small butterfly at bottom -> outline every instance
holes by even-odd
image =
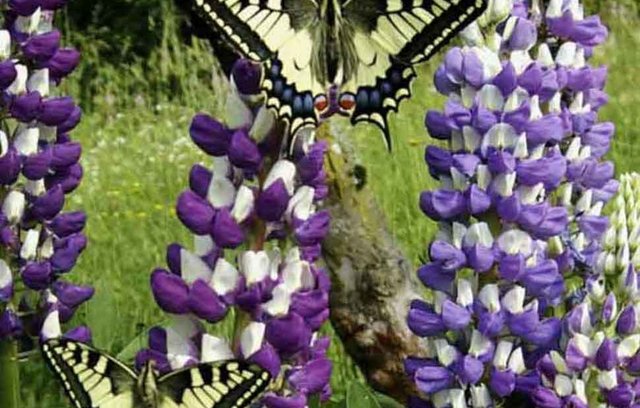
[[[45,360],[61,381],[67,395],[76,408],[246,408],[258,399],[270,384],[271,375],[258,366],[235,360],[212,363],[204,363],[158,376],[151,363],[147,363],[139,374],[118,360],[86,344],[66,339],[58,338],[46,341],[42,345],[42,350]]]

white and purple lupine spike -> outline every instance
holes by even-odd
[[[72,269],[86,245],[86,238],[82,232],[87,218],[80,212],[62,213],[67,194],[76,189],[82,177],[82,168],[80,164],[81,146],[70,139],[69,134],[80,121],[81,111],[72,98],[56,94],[55,86],[76,68],[80,55],[76,50],[60,47],[61,33],[52,26],[54,13],[66,4],[66,0],[12,0],[3,4],[4,26],[0,33],[0,88],[3,107],[10,117],[0,133],[0,185],[2,199],[0,221],[0,243],[8,257],[0,263],[0,302],[6,304],[0,324],[0,337],[23,335],[39,336],[49,338],[61,335],[60,323],[70,320],[78,306],[93,295],[92,288],[73,285],[62,280],[62,276]],[[71,334],[74,338],[89,338],[83,329]],[[14,293],[15,281],[22,281],[24,289]],[[18,304],[24,321],[20,322],[15,311]],[[38,292],[36,297],[26,292]]]
[[[178,244],[171,244],[167,249],[167,269],[158,268],[151,274],[151,289],[158,305],[172,316],[172,324],[155,328],[149,332],[149,347],[138,354],[137,364],[153,359],[158,369],[165,372],[200,362],[239,358],[258,364],[275,377],[285,377],[284,388],[264,395],[262,403],[269,408],[305,407],[310,396],[315,394],[326,400],[330,395],[329,383],[331,364],[326,354],[329,340],[318,336],[318,330],[329,317],[328,300],[329,281],[326,272],[317,265],[321,242],[328,232],[329,217],[327,212],[317,210],[327,193],[323,166],[326,143],[300,136],[289,157],[281,157],[280,137],[271,113],[263,107],[258,94],[259,66],[241,59],[233,68],[227,107],[229,120],[225,124],[205,114],[195,115],[190,130],[192,139],[211,159],[211,164],[194,164],[189,176],[189,188],[179,196],[176,207],[178,218],[195,236],[194,248],[190,250]],[[215,323],[224,319],[232,308],[242,318],[232,339],[219,338],[206,333],[200,321]],[[234,261],[225,256],[225,250],[236,249]]]
[[[608,220],[600,212],[617,190],[612,164],[603,160],[614,131],[613,124],[597,122],[597,111],[608,100],[603,90],[607,70],[586,64],[594,46],[605,40],[607,31],[595,16],[586,18],[579,0],[527,1],[491,1],[485,15],[462,33],[465,46],[451,49],[433,77],[437,90],[448,98],[443,111],[428,111],[424,123],[431,136],[448,143],[448,147],[428,146],[424,155],[431,175],[440,181],[440,188],[422,193],[419,207],[441,227],[429,250],[429,262],[420,268],[417,276],[434,293],[429,302],[415,301],[411,306],[408,322],[413,332],[436,345],[436,357],[408,360],[407,371],[424,397],[435,407],[494,407],[514,393],[528,395],[541,381],[533,366],[545,352],[560,345],[561,321],[548,315],[551,307],[562,303],[566,276],[574,275],[585,281],[592,275],[601,249],[600,240],[608,228]],[[613,299],[609,298],[605,318],[613,322]],[[411,403],[418,407],[423,403],[416,399]]]
[[[623,174],[620,178],[620,190],[614,201],[610,227],[604,237],[604,250],[599,253],[597,263],[592,275],[587,278],[582,291],[581,301],[574,305],[564,319],[562,339],[559,350],[547,354],[537,365],[543,381],[532,394],[532,398],[537,407],[633,407],[640,403],[640,396],[637,392],[637,376],[640,371],[640,293],[636,268],[637,262],[630,255],[637,247],[635,234],[637,213],[636,203],[638,195],[637,174]]]

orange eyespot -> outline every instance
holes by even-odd
[[[327,109],[329,104],[328,101],[327,97],[324,95],[320,95],[315,98],[314,105],[315,109],[319,112],[323,112]]]
[[[344,110],[348,111],[354,108],[356,104],[355,97],[351,94],[344,94],[340,96],[339,104],[340,108]]]

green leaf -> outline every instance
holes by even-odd
[[[404,405],[392,398],[384,394],[376,392],[376,396],[381,407],[384,408],[404,408]]]
[[[346,408],[383,408],[375,394],[367,387],[359,381],[352,381],[347,392],[346,404]]]
[[[136,355],[138,351],[148,346],[148,334],[145,329],[120,351],[116,357],[120,360],[126,362],[130,362],[134,360]]]

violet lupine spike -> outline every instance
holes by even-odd
[[[537,364],[543,383],[534,390],[531,398],[537,407],[564,406],[577,407],[595,406],[610,407],[633,407],[640,403],[640,396],[636,393],[640,358],[640,313],[640,292],[637,251],[638,243],[638,218],[637,201],[640,188],[638,175],[634,173],[620,176],[620,191],[613,201],[610,226],[605,234],[603,250],[599,253],[593,276],[589,277],[581,291],[581,297],[564,319],[561,347],[545,356]]]
[[[591,280],[608,222],[600,213],[617,189],[612,164],[601,159],[609,147],[614,125],[597,122],[597,110],[607,101],[603,89],[607,70],[590,66],[586,63],[592,47],[605,40],[606,30],[595,17],[584,18],[579,1],[514,1],[492,1],[485,15],[461,34],[466,46],[451,49],[433,78],[437,90],[449,98],[443,111],[428,111],[425,123],[430,136],[448,142],[448,148],[428,146],[425,157],[431,175],[440,181],[440,189],[422,193],[419,204],[425,214],[440,223],[439,233],[429,249],[430,262],[420,268],[417,276],[433,292],[430,301],[415,300],[407,318],[412,331],[427,340],[426,357],[407,359],[406,368],[421,394],[410,406],[459,407],[496,407],[514,394],[528,395],[541,384],[541,375],[534,369],[538,360],[550,350],[558,347],[563,322],[549,315],[550,308],[564,301],[566,277]],[[544,390],[538,399],[550,398]]]
[[[305,407],[310,396],[316,394],[324,401],[330,396],[331,363],[326,354],[330,339],[319,336],[318,331],[329,315],[328,300],[329,281],[326,272],[316,264],[320,243],[328,232],[329,220],[328,213],[317,208],[327,193],[323,163],[326,144],[309,137],[299,137],[290,158],[280,158],[279,140],[272,114],[261,105],[256,78],[260,77],[259,67],[241,59],[232,70],[232,89],[228,99],[228,122],[224,124],[205,114],[195,115],[190,130],[192,141],[211,157],[211,165],[194,165],[189,176],[189,187],[177,200],[177,216],[196,237],[193,251],[174,243],[167,248],[167,269],[159,268],[151,274],[151,289],[159,307],[172,316],[169,326],[153,328],[149,334],[149,347],[138,354],[137,365],[153,358],[159,371],[166,372],[197,363],[237,358],[256,363],[271,373],[274,378],[284,377],[284,388],[266,394],[261,401],[269,408]],[[232,340],[206,334],[202,321],[216,323],[225,318],[231,308],[243,318]],[[225,257],[225,250],[237,249],[234,260]]]
[[[7,257],[0,261],[0,302],[3,311],[0,317],[0,338],[28,335],[46,339],[62,335],[60,324],[69,321],[78,307],[93,295],[93,288],[67,283],[63,276],[70,271],[87,244],[83,231],[87,217],[81,212],[63,212],[66,196],[77,187],[82,177],[82,168],[79,162],[82,146],[71,140],[69,134],[80,121],[81,111],[72,98],[58,95],[54,87],[75,69],[79,61],[79,52],[60,45],[60,32],[52,26],[54,13],[67,3],[63,0],[35,0],[26,2],[12,1],[4,4],[5,25],[0,32],[0,85],[3,109],[10,117],[2,126],[8,133],[0,132],[0,196],[2,201],[0,219],[0,243]],[[65,335],[75,339],[90,340],[90,334],[86,328],[77,328]],[[22,281],[25,290],[15,291],[17,281]],[[35,297],[27,292],[35,292],[40,295]]]

